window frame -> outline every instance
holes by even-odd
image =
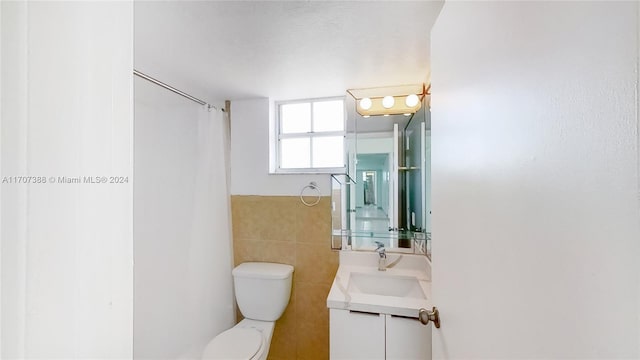
[[[275,149],[275,165],[274,173],[279,174],[331,174],[344,172],[346,169],[346,156],[344,152],[346,144],[346,137],[347,115],[345,103],[346,96],[334,96],[328,97],[275,101],[275,130],[274,135],[276,144]],[[316,167],[294,168],[282,168],[281,164],[282,144],[281,139],[309,139],[310,155],[309,154],[310,166],[313,162],[313,138],[334,137],[341,136],[343,145],[343,158],[342,156],[343,166],[339,167]],[[343,105],[343,131],[325,131],[313,132],[314,117],[313,110],[314,103],[328,101],[342,100]],[[310,103],[310,113],[311,131],[307,132],[293,133],[283,134],[281,117],[282,111],[282,105],[297,104],[302,103]]]

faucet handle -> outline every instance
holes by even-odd
[[[377,241],[374,242],[377,244],[377,247],[375,251],[378,253],[381,259],[386,259],[386,253],[384,243]]]
[[[385,249],[384,243],[383,243],[379,241],[374,242],[378,245],[375,251],[379,254],[378,269],[380,271],[386,271],[387,266],[386,263],[386,259],[387,257]]]

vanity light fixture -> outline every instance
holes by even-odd
[[[350,89],[346,91],[355,99],[356,111],[361,115],[365,117],[384,115],[402,115],[409,116],[419,110],[422,106],[422,101],[426,95],[430,95],[427,87],[423,84],[416,84],[414,85],[408,85],[360,89]]]
[[[417,95],[415,94],[409,94],[405,99],[405,104],[409,107],[414,107],[419,103],[419,99]]]
[[[385,96],[382,100],[382,106],[387,109],[391,108],[394,106],[395,102],[395,100],[393,96],[387,95],[389,96]]]
[[[371,108],[372,104],[372,102],[370,98],[364,98],[359,101],[359,103],[361,108],[365,110],[369,110]]]

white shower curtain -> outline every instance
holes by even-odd
[[[193,349],[187,354],[198,354],[204,345],[217,334],[230,327],[233,317],[228,317],[233,313],[231,288],[232,284],[231,270],[230,227],[230,206],[228,192],[227,173],[227,117],[222,111],[213,109],[198,119],[196,177],[193,203],[194,208],[190,248],[188,279],[201,279],[209,283],[189,282],[189,306],[194,325],[202,321],[200,331],[196,330],[192,335]],[[214,304],[225,304],[227,311],[220,311]]]
[[[233,325],[234,313],[231,272],[232,266],[230,212],[228,185],[228,123],[226,115],[222,111],[203,107],[157,86],[136,78],[135,125],[134,235],[135,259],[134,358],[198,358],[203,348],[214,336]]]

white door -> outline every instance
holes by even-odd
[[[425,122],[422,122],[420,126],[420,136],[421,140],[420,147],[421,151],[420,156],[420,165],[421,183],[423,186],[422,190],[421,217],[421,227],[426,231],[431,231],[427,221],[428,217],[427,213],[430,211],[430,196],[431,198],[430,190],[430,142],[428,142],[427,132]]]
[[[390,223],[394,229],[400,228],[399,227],[399,177],[400,151],[399,130],[397,122],[393,127],[393,169],[391,178],[392,186],[392,191],[393,201],[389,211],[390,219]]]
[[[355,147],[349,152],[350,164],[350,173],[349,186],[344,188],[349,188],[348,195],[349,199],[347,208],[349,219],[350,228],[355,228],[356,220],[356,184],[361,180],[357,178],[357,157]],[[353,144],[349,146],[354,146]]]
[[[446,2],[432,31],[431,47],[432,101],[433,301],[440,311],[441,329],[433,329],[433,359],[640,358],[640,196],[640,172],[637,104],[638,30],[639,3],[635,2]]]

